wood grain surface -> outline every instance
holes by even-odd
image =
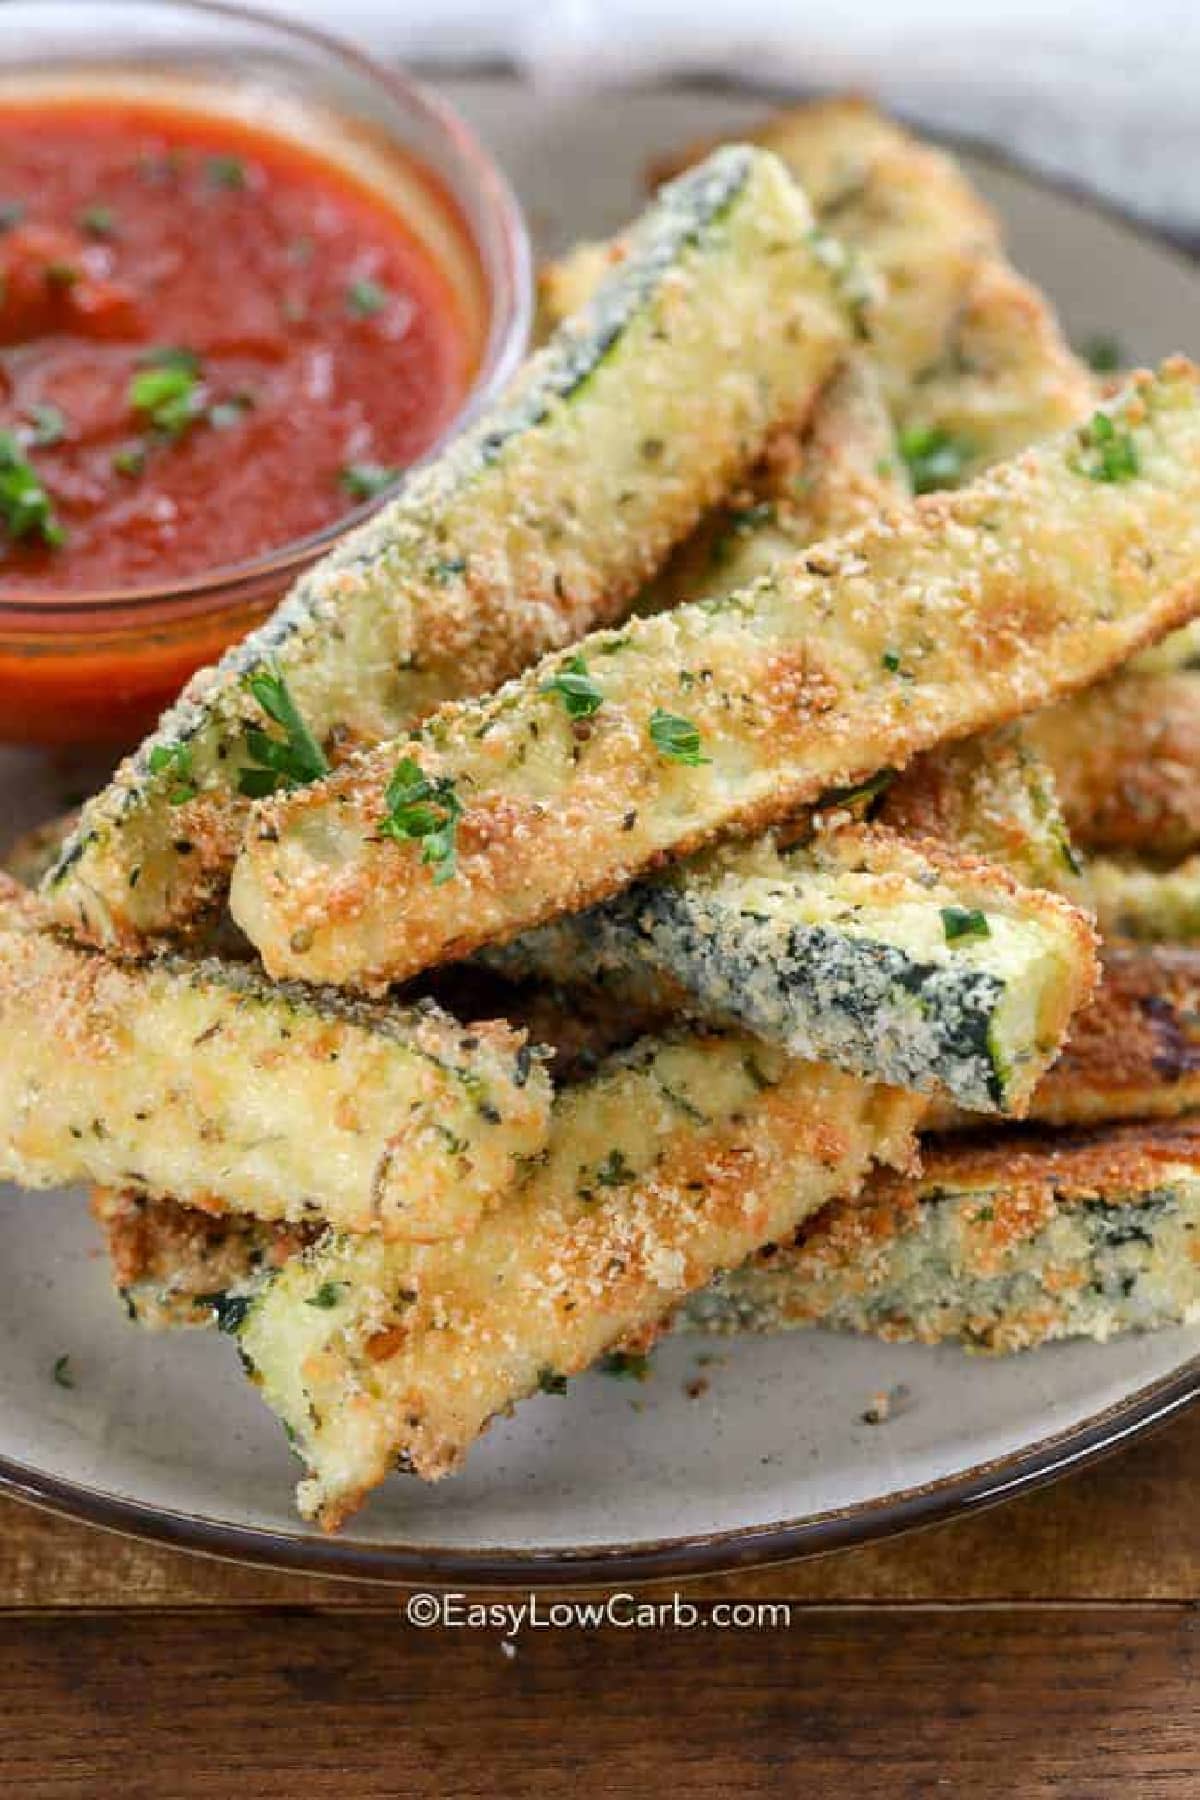
[[[668,1780],[695,1800],[803,1795],[818,1800],[955,1800],[1200,1800],[1200,1410],[1092,1469],[1004,1508],[821,1561],[679,1584],[680,1593],[701,1603],[770,1597],[790,1601],[790,1622],[756,1630],[684,1629],[417,1629],[404,1618],[404,1593],[231,1566],[118,1538],[6,1501],[0,1511],[0,1793],[43,1800],[294,1800],[294,1796],[481,1800],[565,1794],[647,1797]],[[639,1591],[663,1599],[669,1583]]]

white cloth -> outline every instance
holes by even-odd
[[[1152,218],[1200,235],[1200,104],[1200,0],[903,0],[858,0],[851,6],[765,0],[489,0],[258,0],[361,41],[377,54],[459,64],[502,58],[515,61],[536,81],[558,89],[686,73],[746,77],[806,91],[854,88],[870,93],[916,121],[993,143],[1058,175],[1071,177]]]

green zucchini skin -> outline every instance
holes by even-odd
[[[895,1340],[956,1341],[970,1347],[1007,1353],[1074,1336],[1104,1341],[1121,1333],[1166,1327],[1200,1320],[1200,1124],[1185,1119],[1165,1124],[1132,1124],[1093,1132],[1009,1134],[966,1149],[937,1144],[927,1150],[920,1179],[874,1180],[852,1208],[835,1204],[819,1215],[789,1244],[750,1262],[689,1301],[678,1322],[685,1331],[777,1331],[815,1323]]]
[[[715,852],[656,882],[638,884],[597,909],[538,929],[488,957],[493,966],[512,977],[578,981],[622,995],[634,1007],[675,1007],[752,1032],[803,1060],[825,1061],[847,1072],[919,1092],[944,1092],[972,1111],[1020,1110],[1060,1044],[1067,1022],[1096,979],[1094,944],[1082,915],[1062,900],[1018,888],[1003,872],[904,842],[886,830],[845,827],[783,852],[770,841]],[[945,923],[958,916],[974,920],[977,936],[953,940]]]
[[[150,938],[185,934],[223,899],[249,805],[239,790],[248,732],[267,723],[245,680],[264,666],[280,671],[305,722],[330,759],[410,728],[446,700],[484,693],[548,651],[618,617],[671,548],[754,460],[770,433],[800,416],[849,335],[844,305],[808,243],[811,220],[803,195],[772,156],[736,145],[722,150],[665,191],[630,234],[625,255],[584,308],[527,365],[508,394],[432,463],[413,472],[399,497],[303,576],[268,622],[192,681],[153,735],[88,807],[48,877],[45,890],[59,920],[100,946],[137,949]]]

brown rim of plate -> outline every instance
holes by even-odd
[[[439,1545],[370,1543],[305,1531],[272,1531],[165,1509],[61,1479],[0,1454],[0,1491],[51,1513],[94,1525],[108,1531],[236,1563],[330,1578],[374,1582],[385,1586],[570,1587],[706,1575],[805,1559],[879,1540],[1001,1504],[1085,1467],[1176,1417],[1200,1399],[1199,1355],[1080,1423],[1015,1451],[925,1484],[808,1517],[670,1538],[543,1551],[488,1547],[457,1551]],[[952,136],[917,127],[932,141],[961,150],[1108,219],[1195,272],[1200,262],[1176,238],[1078,183],[1050,176],[965,135]],[[717,79],[668,83],[675,91],[737,95],[783,103],[817,97],[801,90]],[[422,64],[421,75],[465,80],[513,74],[502,62],[455,67]]]

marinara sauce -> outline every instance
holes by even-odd
[[[431,445],[461,407],[479,363],[478,335],[454,281],[386,197],[330,158],[240,121],[159,106],[76,99],[0,106],[0,607],[159,590],[239,566],[323,530],[376,493]],[[211,622],[205,642],[184,650],[174,635],[153,684],[157,703],[214,647]],[[49,669],[24,671],[54,699]],[[7,696],[2,694],[4,735],[14,736]],[[121,688],[120,656],[106,677]]]

